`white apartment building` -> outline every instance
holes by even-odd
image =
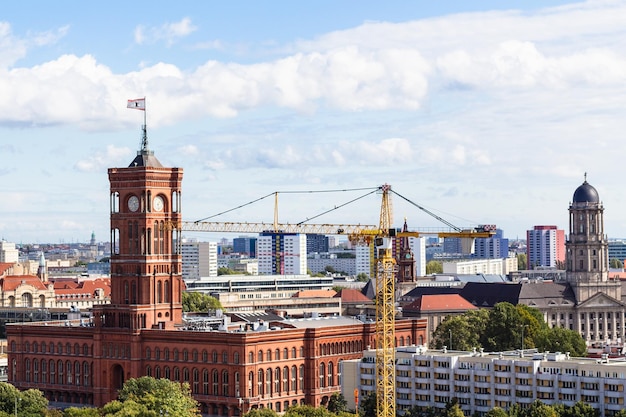
[[[217,253],[217,242],[199,242],[194,239],[184,239],[182,242],[181,254],[182,252],[182,275],[184,280],[190,280],[199,279],[202,277],[216,277],[218,268]]]
[[[19,252],[16,248],[14,243],[9,242],[2,240],[0,243],[0,263],[17,263],[19,259]]]
[[[409,237],[408,241],[410,249],[413,254],[415,263],[415,277],[420,277],[426,275],[426,238],[422,237]]]
[[[306,234],[294,234],[262,233],[257,240],[257,250],[258,268],[259,274],[269,274],[301,275],[307,273],[307,265]]]
[[[356,245],[355,248],[356,257],[355,268],[355,275],[364,274],[371,278],[373,275],[371,268],[371,260],[373,256],[373,246],[369,245]]]
[[[443,273],[450,274],[478,274],[501,275],[506,275],[511,272],[517,271],[517,258],[513,257],[508,258],[504,258],[489,259],[491,258],[462,260],[448,261],[443,261]]]
[[[568,353],[538,353],[533,350],[499,353],[445,351],[430,351],[422,346],[397,347],[396,354],[396,408],[400,413],[416,406],[442,409],[454,398],[466,415],[484,414],[495,407],[507,409],[516,403],[526,409],[537,399],[548,405],[560,403],[570,407],[580,400],[598,410],[601,416],[610,416],[624,408],[626,396],[626,359],[571,358]],[[348,403],[348,408],[354,408],[353,391],[357,389],[361,399],[376,391],[376,350],[366,350],[362,360],[342,361],[342,392]]]

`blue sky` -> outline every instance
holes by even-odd
[[[622,175],[626,98],[626,2],[494,1],[464,2],[287,2],[110,1],[99,5],[40,1],[6,3],[0,16],[0,200],[0,238],[15,242],[86,242],[93,230],[98,240],[109,240],[107,168],[128,166],[139,146],[143,113],[125,108],[127,98],[147,97],[149,146],[164,165],[184,168],[184,219],[197,220],[225,211],[275,191],[370,188],[389,182],[397,192],[457,225],[498,224],[509,238],[523,237],[532,225],[553,224],[568,230],[567,207],[585,172],[606,206],[605,229],[610,238],[626,237],[626,222]],[[302,221],[362,195],[364,191],[280,195],[279,220],[292,223]],[[326,223],[378,223],[380,202],[377,194],[315,220]],[[272,198],[213,219],[225,221],[273,221]],[[437,221],[400,199],[394,200],[394,214],[398,227],[406,216],[411,229],[441,226]]]

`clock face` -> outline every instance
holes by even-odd
[[[128,207],[130,211],[135,212],[138,210],[139,206],[139,200],[137,196],[131,196],[128,201]]]
[[[153,202],[153,206],[154,210],[158,212],[162,211],[164,207],[164,203],[163,199],[159,196],[158,196],[154,198]]]

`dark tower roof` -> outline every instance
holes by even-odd
[[[575,191],[573,197],[573,203],[599,203],[599,196],[597,190],[592,186],[585,180],[582,185],[579,186]]]

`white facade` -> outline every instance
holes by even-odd
[[[496,353],[429,351],[423,346],[397,347],[396,354],[396,409],[405,411],[415,406],[444,409],[447,403],[455,398],[466,416],[476,413],[483,415],[495,407],[507,409],[515,403],[526,409],[537,399],[548,405],[563,404],[570,407],[580,400],[599,411],[601,416],[608,416],[624,408],[626,397],[626,361],[620,360],[589,358],[570,358],[568,354],[525,352],[524,356],[517,352]],[[348,403],[348,408],[354,408],[353,392],[357,388],[362,399],[376,390],[376,375],[375,350],[367,350],[362,360],[342,361],[342,392]]]
[[[356,275],[356,258],[338,258],[336,254],[332,253],[326,253],[320,254],[316,253],[314,254],[309,254],[307,258],[307,267],[312,274],[320,273],[324,273],[327,266],[331,266],[336,272],[344,272],[348,275]]]
[[[370,256],[371,252],[371,246],[367,245],[355,245],[356,260],[355,271],[355,275],[364,274],[371,278],[371,260]]]
[[[450,274],[479,274],[502,275],[505,273],[503,259],[476,259],[477,260],[447,261],[443,261],[443,273]]]
[[[267,235],[260,235],[257,240],[257,250],[258,268],[259,274],[268,274],[301,275],[307,273],[306,234],[269,234]]]
[[[426,238],[422,237],[417,238],[415,237],[408,237],[409,245],[410,249],[413,254],[415,263],[414,277],[426,276]]]
[[[19,259],[19,252],[16,248],[14,243],[7,242],[3,240],[0,243],[0,262],[5,263],[17,263]]]
[[[193,279],[198,279],[202,277],[216,277],[218,268],[217,255],[217,242],[199,242],[195,240],[184,240],[182,243],[182,275],[184,280]]]

